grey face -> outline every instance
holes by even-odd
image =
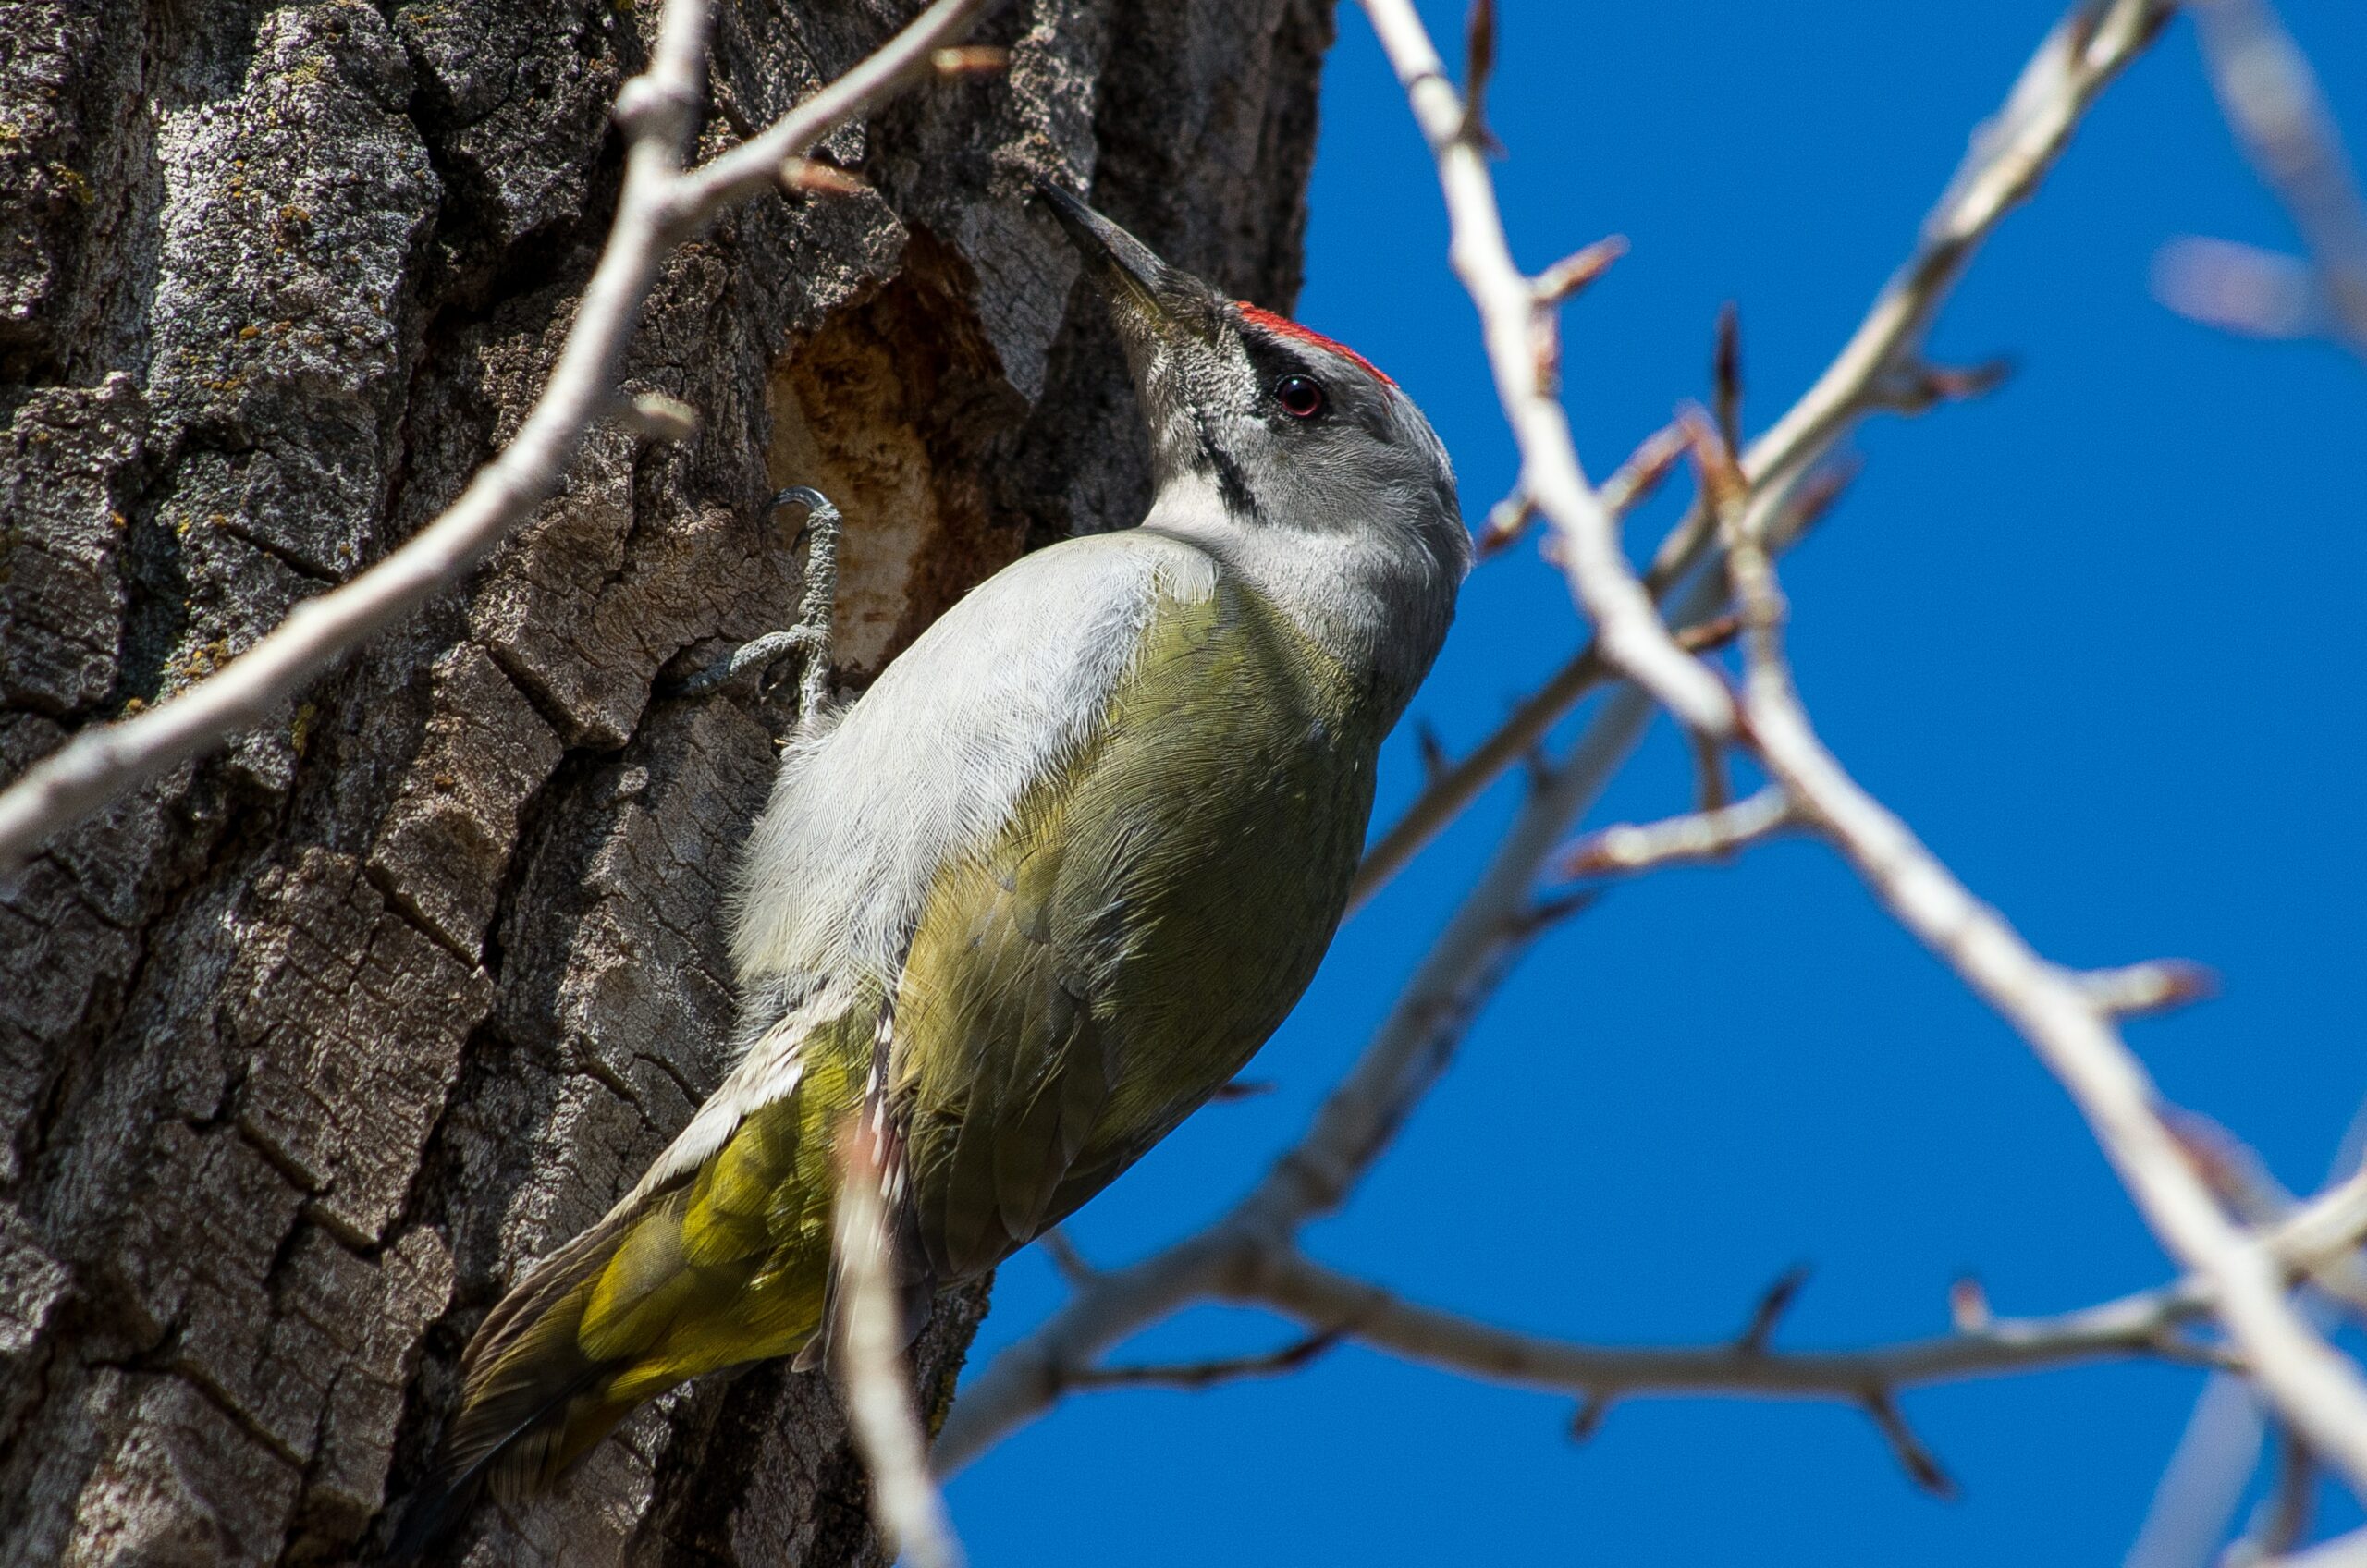
[[[1109,300],[1149,425],[1158,482],[1193,473],[1215,486],[1229,515],[1244,526],[1292,528],[1318,533],[1372,528],[1413,533],[1436,558],[1460,567],[1469,557],[1448,458],[1424,416],[1382,374],[1343,347],[1271,313],[1225,299],[1200,280],[1164,263],[1134,238],[1061,189],[1046,184],[1041,192],[1079,245]]]

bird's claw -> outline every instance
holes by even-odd
[[[824,494],[811,486],[796,485],[779,492],[765,506],[766,516],[792,502],[803,506],[808,513],[791,546],[811,540],[798,624],[754,639],[672,687],[666,695],[686,698],[707,694],[729,685],[754,669],[761,679],[782,657],[799,654],[806,661],[800,683],[800,725],[813,722],[828,694],[831,621],[834,609],[841,514]]]

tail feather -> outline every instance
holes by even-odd
[[[391,1564],[413,1562],[460,1521],[488,1485],[507,1503],[546,1486],[630,1411],[637,1400],[618,1401],[608,1393],[620,1366],[595,1359],[580,1346],[580,1327],[590,1292],[635,1223],[648,1216],[645,1204],[614,1213],[544,1261],[497,1305],[472,1339],[462,1359],[463,1401],[443,1439],[434,1468],[415,1492],[386,1558]]]
[[[801,1122],[809,1109],[787,1099],[754,1109],[705,1161],[639,1194],[538,1266],[486,1317],[461,1359],[462,1394],[434,1465],[408,1510],[390,1555],[396,1562],[414,1561],[462,1517],[483,1488],[510,1502],[547,1487],[639,1403],[693,1378],[738,1364],[796,1354],[821,1325],[829,1264],[830,1176],[828,1142]]]
[[[566,1466],[556,1452],[560,1439],[583,1432],[582,1439],[568,1445],[576,1453],[610,1429],[632,1406],[619,1403],[602,1418],[580,1420],[570,1415],[570,1408],[599,1380],[599,1367],[590,1366],[571,1384],[562,1388],[466,1461],[450,1452],[443,1456],[435,1472],[415,1492],[385,1561],[398,1566],[416,1562],[464,1518],[488,1483],[508,1501],[510,1487],[502,1483],[520,1461],[554,1475]]]

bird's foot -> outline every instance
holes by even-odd
[[[677,697],[699,697],[730,686],[754,672],[761,690],[773,668],[785,657],[797,655],[803,660],[799,681],[798,720],[801,728],[815,723],[829,695],[831,631],[843,519],[835,505],[812,486],[796,486],[779,492],[766,505],[767,515],[790,503],[801,504],[808,509],[797,538],[809,544],[798,621],[793,627],[757,637],[676,685],[665,694]]]

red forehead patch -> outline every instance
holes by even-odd
[[[1284,337],[1298,340],[1330,351],[1349,361],[1380,382],[1393,388],[1396,385],[1392,378],[1352,349],[1281,315],[1245,300],[1235,303],[1245,320]]]

